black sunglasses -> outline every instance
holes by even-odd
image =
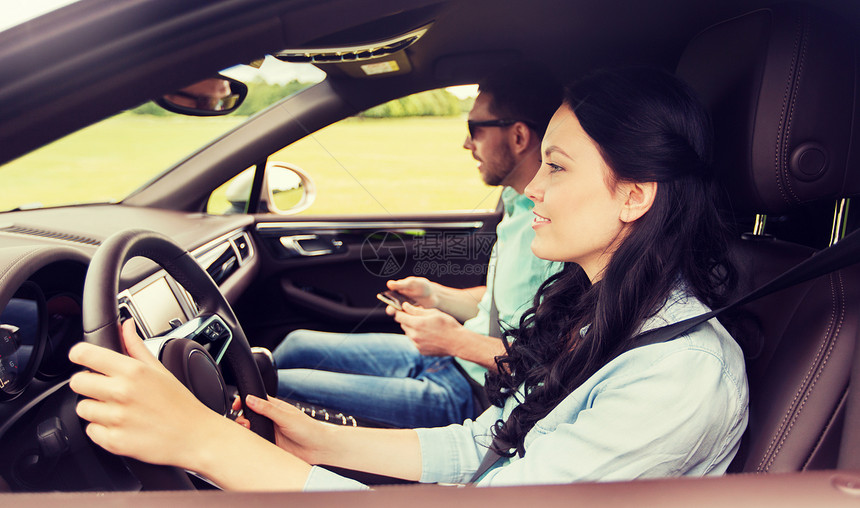
[[[182,90],[178,90],[168,94],[189,99],[195,101],[196,108],[208,111],[219,111],[232,109],[236,104],[240,94],[231,94],[224,97],[218,97],[203,95],[197,95],[186,92]]]
[[[471,120],[467,121],[468,129],[470,137],[474,137],[476,128],[483,127],[506,127],[514,124],[518,122],[521,122],[525,124],[530,128],[534,130],[535,128],[533,122],[525,120],[511,119],[496,119],[492,120],[478,121]]]

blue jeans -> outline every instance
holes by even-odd
[[[290,333],[273,352],[279,379],[278,396],[336,409],[348,414],[406,428],[445,426],[452,423],[459,423],[476,416],[471,387],[464,375],[456,368],[452,357],[423,356],[405,335],[385,333],[352,334],[297,330]]]

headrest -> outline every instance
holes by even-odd
[[[775,214],[784,213],[805,203],[860,194],[859,136],[857,55],[852,33],[840,18],[807,5],[783,4],[752,12],[708,28],[690,41],[680,60],[676,74],[692,86],[711,113],[715,132],[714,159],[718,178],[728,190],[735,212]]]

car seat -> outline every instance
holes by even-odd
[[[824,203],[837,203],[838,221],[834,221],[833,242],[844,229],[846,199],[860,193],[860,168],[858,164],[858,68],[855,36],[840,18],[811,6],[785,4],[759,10],[713,26],[692,39],[680,58],[676,74],[691,85],[711,112],[715,137],[715,170],[736,216],[757,216],[755,232],[738,238],[732,249],[741,273],[741,287],[748,289],[760,286],[812,254],[816,248],[767,235],[763,227],[765,217],[804,216]],[[784,472],[837,467],[854,346],[860,334],[860,266],[854,266],[775,294],[746,307],[758,323],[759,345],[747,348],[751,400],[749,425],[745,442],[732,468],[739,472]],[[801,237],[809,237],[809,231],[795,231]]]

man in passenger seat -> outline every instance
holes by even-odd
[[[400,427],[437,427],[474,418],[483,411],[483,381],[488,368],[495,369],[495,356],[505,353],[499,331],[518,326],[521,313],[531,306],[539,285],[562,266],[538,258],[531,252],[533,204],[522,192],[541,166],[540,144],[550,118],[562,102],[562,88],[556,79],[540,66],[502,70],[482,81],[468,120],[469,133],[463,145],[478,162],[478,170],[487,185],[503,186],[504,215],[496,230],[497,235],[487,272],[487,286],[462,289],[450,288],[417,276],[388,282],[388,287],[412,298],[419,306],[406,304],[396,318],[406,334],[376,333],[350,334],[297,330],[289,334],[273,353],[279,377],[278,396],[333,408],[349,414]],[[394,307],[385,309],[393,316]]]

